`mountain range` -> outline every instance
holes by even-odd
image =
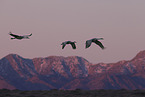
[[[85,59],[81,57],[75,56],[64,57],[62,56],[51,56],[44,58],[36,58],[30,59],[24,58],[16,54],[10,54],[4,57],[0,60],[0,89],[4,89],[3,88],[7,89],[34,90],[40,90],[61,89],[65,89],[69,90],[76,89],[85,89],[89,90],[98,89],[132,89],[130,90],[139,89],[145,89],[145,49],[144,51],[140,51],[133,59],[129,60],[123,60],[116,63],[103,63],[93,64],[89,62]]]

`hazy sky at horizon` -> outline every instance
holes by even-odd
[[[45,57],[50,56],[80,56],[86,58],[90,62],[94,63],[105,62],[105,63],[116,62],[120,60],[129,60],[133,58],[138,52],[145,49],[145,0],[0,0],[0,58],[1,58],[11,53],[17,54],[25,58]],[[99,47],[92,43],[91,48],[85,49],[85,41],[96,37],[102,37],[105,39],[101,41],[106,48],[107,49],[103,50]],[[9,31],[19,35],[23,35],[33,33],[29,40],[10,40],[10,36],[8,35]],[[73,50],[68,44],[62,51],[60,43],[67,40],[77,41],[77,49]]]

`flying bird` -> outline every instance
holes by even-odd
[[[25,35],[21,36],[13,34],[10,32],[9,31],[9,35],[13,36],[14,37],[10,39],[20,39],[18,40],[25,39],[29,39],[29,38],[32,34],[32,33],[29,35]]]
[[[91,46],[92,42],[98,45],[103,49],[105,49],[105,48],[100,41],[97,40],[103,40],[103,38],[92,38],[94,39],[87,40],[86,43],[86,48],[89,48]]]
[[[73,41],[75,42],[68,41],[64,41],[66,42],[62,42],[61,46],[62,44],[62,48],[63,50],[66,45],[67,44],[71,44],[72,48],[75,49],[76,49],[76,45],[74,44],[77,42]]]

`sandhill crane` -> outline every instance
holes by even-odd
[[[68,41],[66,41],[61,44],[62,46],[62,48],[63,50],[66,45],[67,44],[71,44],[72,48],[75,49],[76,49],[76,45],[74,44],[77,42],[73,41],[75,42]]]
[[[13,36],[15,38],[10,38],[13,39],[20,39],[18,40],[25,39],[29,39],[29,38],[32,34],[32,33],[29,35],[25,35],[21,36],[13,34],[10,32],[9,31],[9,35]]]
[[[92,42],[96,43],[98,45],[103,49],[105,49],[105,48],[100,41],[97,40],[103,40],[103,38],[92,38],[94,39],[87,40],[86,43],[86,48],[89,48],[91,46]]]

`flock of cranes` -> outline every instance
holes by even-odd
[[[103,38],[92,38],[94,39],[87,40],[86,43],[86,48],[89,48],[90,47],[92,43],[94,43],[101,47],[102,49],[106,49],[105,48],[101,42],[98,40],[103,40]],[[32,34],[32,33],[29,35],[23,35],[23,36],[12,34],[11,32],[8,34],[14,37],[10,39],[20,39],[18,40],[25,39],[29,39],[29,38]],[[68,44],[70,44],[74,50],[75,48],[76,50],[76,43],[75,45],[76,41],[72,42],[73,41],[64,41],[66,42],[62,42],[61,46],[62,44],[62,49],[64,49],[64,47]]]

